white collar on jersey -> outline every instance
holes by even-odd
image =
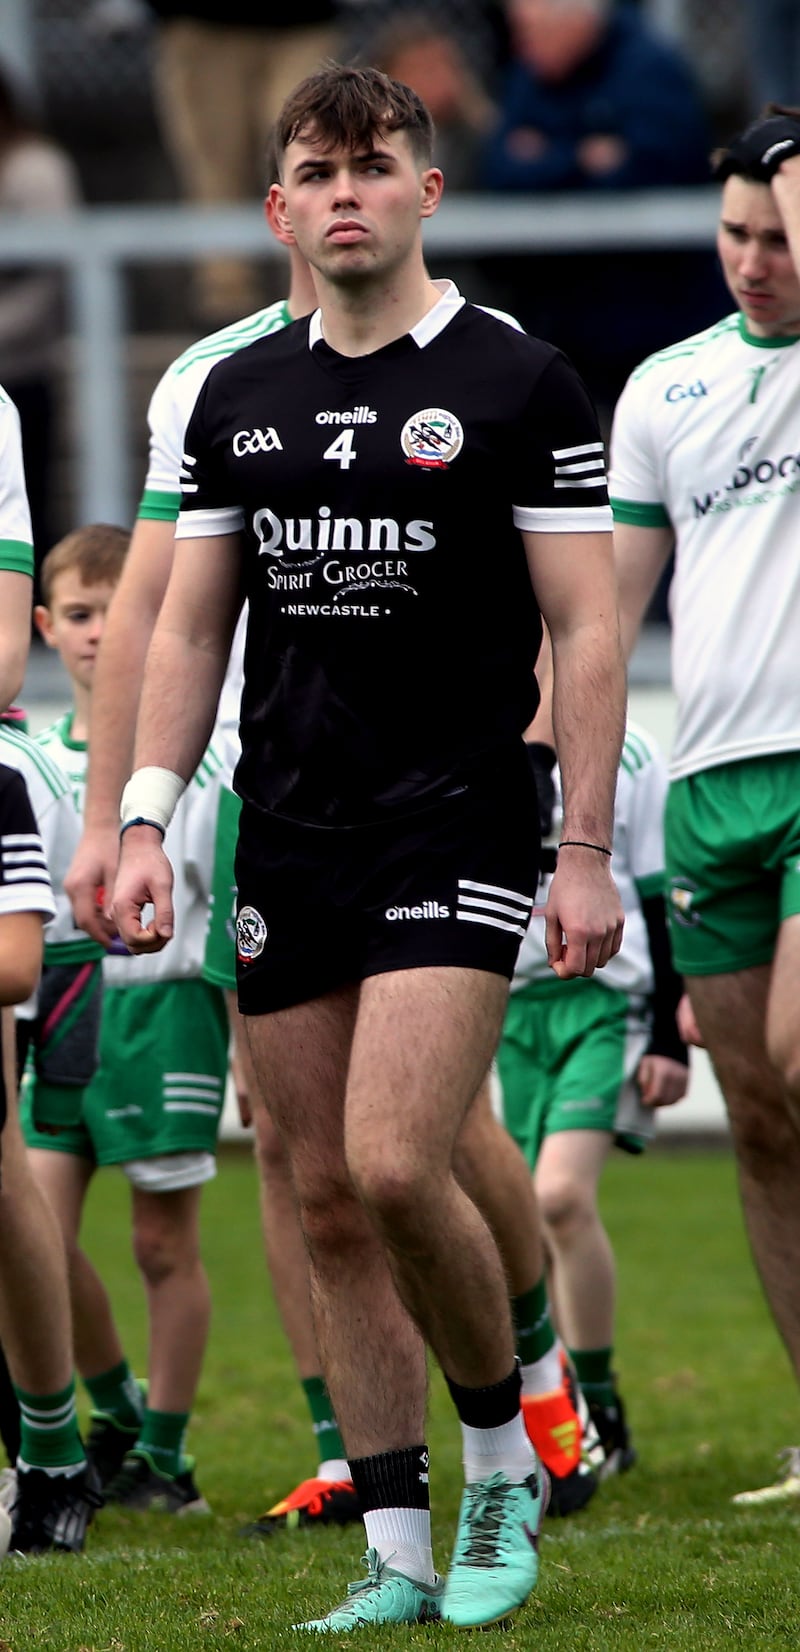
[[[408,336],[414,339],[419,348],[423,348],[434,340],[440,334],[466,302],[453,282],[446,279],[437,279],[432,282],[442,296],[411,330]],[[319,342],[324,340],[321,311],[317,309],[310,317],[308,340],[310,350]]]

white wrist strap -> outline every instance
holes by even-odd
[[[186,782],[177,774],[167,769],[155,766],[146,766],[136,770],[128,781],[122,793],[120,815],[122,829],[136,821],[145,821],[165,832],[171,820],[178,802],[186,787]]]

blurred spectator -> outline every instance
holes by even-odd
[[[622,189],[697,183],[708,178],[709,129],[699,94],[682,59],[631,5],[613,6],[612,0],[506,0],[513,55],[501,97],[501,117],[486,150],[486,183],[502,190]]]
[[[157,33],[156,86],[163,135],[186,196],[189,201],[207,205],[254,200],[264,194],[263,160],[268,132],[287,94],[299,80],[336,52],[335,0],[295,0],[290,8],[271,0],[255,7],[251,0],[148,0],[161,22]],[[196,320],[205,324],[223,324],[262,306],[265,297],[253,265],[235,256],[215,256],[198,265],[196,280]]]
[[[513,50],[501,98],[502,114],[487,146],[484,178],[495,189],[533,194],[549,191],[592,193],[695,184],[711,179],[708,158],[711,142],[702,100],[675,47],[662,40],[636,8],[606,0],[505,0]],[[708,250],[586,252],[497,260],[492,264],[498,303],[516,314],[528,331],[546,338],[569,354],[585,379],[603,417],[612,409],[630,371],[643,357],[668,342],[675,330],[675,304],[680,307],[682,332],[698,330],[725,312],[725,293],[711,245]]]
[[[24,267],[0,265],[0,380],[20,412],[26,485],[30,504],[36,568],[52,542],[53,531],[48,508],[52,487],[52,456],[58,351],[64,328],[63,281],[61,271],[46,266]],[[0,215],[28,213],[56,214],[77,206],[79,198],[78,176],[69,157],[41,131],[8,70],[0,66]]]
[[[436,132],[434,162],[443,169],[447,189],[478,189],[481,181],[481,158],[486,138],[494,122],[495,109],[448,21],[431,12],[396,9],[362,48],[361,58],[412,88],[422,98],[433,116]]]
[[[800,0],[745,0],[744,11],[754,110],[769,101],[794,106],[800,102]]]

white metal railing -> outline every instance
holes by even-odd
[[[124,350],[127,325],[124,278],[126,266],[194,258],[214,250],[276,260],[284,258],[256,206],[206,209],[170,204],[162,206],[95,207],[56,216],[6,215],[0,220],[0,265],[62,264],[68,281],[71,331],[74,339],[74,402],[76,421],[76,486],[79,520],[129,520],[136,502],[132,495]],[[462,255],[528,255],[547,252],[711,247],[719,204],[716,188],[585,197],[574,195],[544,197],[459,195],[446,201],[424,228],[427,250]]]

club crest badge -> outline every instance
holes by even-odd
[[[268,930],[265,921],[253,906],[244,906],[239,913],[236,924],[237,957],[244,965],[253,961],[262,953],[267,939]]]
[[[445,469],[457,456],[463,447],[464,437],[463,427],[457,418],[447,411],[440,408],[433,407],[418,411],[406,422],[401,433],[401,445],[406,457],[406,462],[426,469]]]

